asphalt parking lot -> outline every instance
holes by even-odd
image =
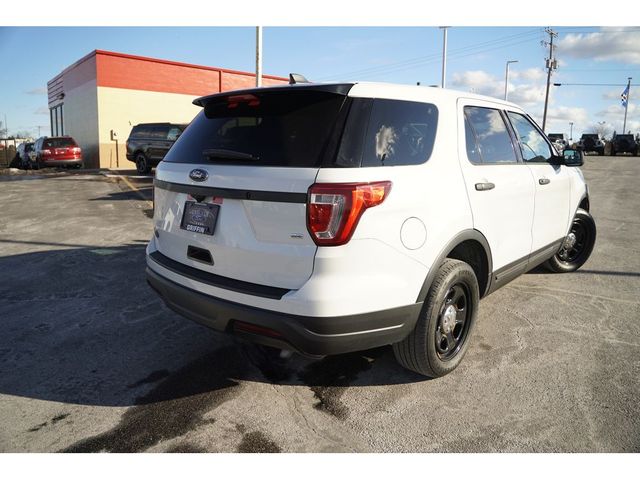
[[[149,179],[121,179],[97,174],[35,175],[0,178],[0,452],[362,452],[640,452],[640,198],[637,187],[640,157],[587,157],[583,170],[590,186],[592,211],[598,226],[598,238],[592,258],[577,273],[561,275],[534,270],[483,300],[476,329],[466,359],[452,375],[430,381],[399,368],[389,347],[317,360],[294,357],[284,360],[268,351],[240,343],[184,319],[166,308],[144,280],[144,248],[152,233]]]

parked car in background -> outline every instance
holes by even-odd
[[[70,167],[81,168],[83,165],[83,158],[81,149],[73,138],[69,136],[46,137],[46,136],[37,139],[34,145],[34,152],[29,167],[36,169],[46,167]]]
[[[595,133],[589,134],[583,134],[577,144],[577,149],[585,153],[590,152],[595,152],[599,155],[604,155],[605,143],[604,139],[601,138],[599,134]]]
[[[596,238],[596,225],[589,212],[588,191],[581,171],[583,153],[568,149],[560,157],[533,118],[512,103],[452,90],[372,83],[304,84],[253,89],[210,95],[193,102],[203,108],[155,171],[153,233],[147,249],[147,281],[174,311],[219,331],[231,333],[254,342],[313,355],[331,355],[391,344],[400,365],[426,376],[438,377],[453,371],[466,353],[481,299],[541,263],[552,272],[573,272],[589,258]]]
[[[619,153],[630,153],[637,157],[638,153],[639,147],[633,134],[614,134],[614,135],[611,141],[611,155],[614,156]]]
[[[164,123],[145,123],[134,126],[126,142],[126,155],[127,159],[135,163],[138,173],[143,174],[149,173],[152,167],[155,167],[162,160],[178,137],[182,134],[187,125],[186,124]]]
[[[569,147],[569,142],[564,133],[551,133],[547,135],[549,139],[553,144],[557,151],[561,154],[565,149]]]
[[[24,142],[17,146],[15,159],[11,162],[11,166],[18,168],[27,168],[28,165],[33,162],[35,158],[34,143],[32,142]]]

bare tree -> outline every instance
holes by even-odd
[[[0,138],[6,138],[8,135],[8,131],[5,127],[2,121],[0,121]]]
[[[592,128],[594,132],[599,134],[600,137],[609,140],[613,133],[613,129],[611,125],[604,121],[593,124]]]

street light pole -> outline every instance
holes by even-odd
[[[442,65],[442,71],[441,84],[441,88],[446,88],[446,67],[447,45],[447,29],[450,27],[440,27],[443,31],[443,42]]]
[[[256,87],[262,87],[262,26],[257,26],[256,29]]]
[[[512,63],[516,63],[519,61],[517,60],[510,60],[506,62],[505,79],[504,100],[506,101],[508,97],[508,87],[509,69],[509,65]]]
[[[574,122],[569,122],[570,126],[570,141],[572,141],[572,133]]]

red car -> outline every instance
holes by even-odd
[[[35,154],[35,165],[32,165],[33,168],[60,166],[72,166],[80,169],[83,165],[82,151],[73,138],[69,136],[60,136],[58,137],[41,137],[37,139],[34,146]]]

